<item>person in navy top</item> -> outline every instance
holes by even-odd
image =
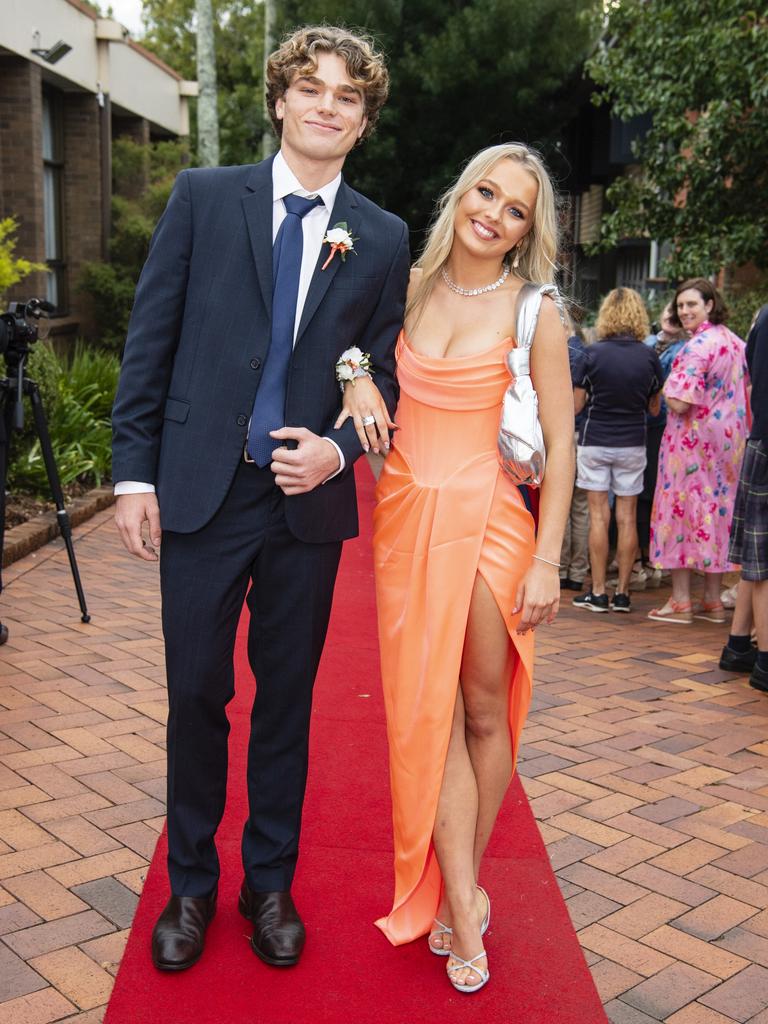
[[[646,412],[658,415],[663,374],[657,353],[642,343],[649,333],[648,317],[641,296],[630,288],[617,288],[608,293],[600,308],[596,328],[598,342],[586,350],[582,378],[574,392],[576,413],[586,410],[586,417],[579,432],[577,452],[577,485],[588,492],[590,522],[589,539],[592,585],[589,592],[574,599],[574,606],[594,611],[630,612],[629,583],[638,545],[636,518],[637,497],[642,491],[646,457]],[[618,586],[610,605],[604,589],[608,555],[610,514],[609,491],[616,497]]]

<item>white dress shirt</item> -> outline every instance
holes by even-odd
[[[294,330],[294,344],[297,335],[306,298],[328,226],[332,210],[341,181],[340,172],[332,181],[313,192],[307,191],[300,183],[284,159],[282,152],[278,151],[272,166],[273,196],[273,222],[272,239],[274,244],[278,231],[286,215],[283,197],[293,194],[306,198],[322,197],[323,203],[312,209],[302,218],[303,247]],[[153,484],[135,481],[121,481],[114,485],[115,496],[131,493],[150,493],[156,491]],[[339,469],[326,479],[330,480],[345,469],[345,459],[340,447],[332,438],[325,437],[336,449],[340,462]]]

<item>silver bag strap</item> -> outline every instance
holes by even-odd
[[[546,295],[550,296],[557,306],[561,321],[565,324],[563,302],[557,287],[552,284],[537,285],[529,282],[522,285],[517,298],[516,321],[516,347],[507,354],[507,364],[514,377],[526,376],[530,374],[530,352],[535,334],[543,298]]]

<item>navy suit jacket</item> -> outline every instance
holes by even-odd
[[[163,529],[190,533],[203,527],[221,506],[243,454],[249,419],[269,348],[271,319],[273,194],[271,159],[257,165],[185,170],[179,174],[167,207],[156,228],[136,292],[113,415],[113,479],[143,481],[156,485]],[[341,406],[341,393],[335,377],[335,363],[344,350],[354,345],[371,354],[376,382],[392,414],[397,404],[394,346],[403,318],[409,268],[408,238],[405,224],[341,182],[328,227],[346,220],[358,255],[336,256],[324,272],[320,268],[329,248],[322,248],[305,303],[290,366],[286,403],[286,425],[306,427],[318,435],[331,435],[345,454],[345,471],[309,493],[285,498],[287,526],[297,538],[309,542],[339,541],[356,535],[358,527],[353,465],[362,450],[351,420],[336,432],[332,428]]]

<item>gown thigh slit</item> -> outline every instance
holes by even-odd
[[[383,690],[387,717],[395,851],[395,896],[392,911],[376,923],[393,944],[406,943],[428,932],[440,901],[442,882],[432,837],[457,695],[469,612],[477,574],[486,582],[502,617],[510,640],[508,717],[514,765],[532,690],[533,635],[517,636],[514,631],[520,616],[512,611],[519,581],[530,566],[534,548],[534,523],[518,489],[499,469],[496,444],[503,395],[510,378],[503,358],[514,343],[509,338],[471,357],[433,358],[416,353],[401,333],[397,350],[401,396],[397,415],[400,426],[377,487],[378,504],[374,516],[374,552]]]

